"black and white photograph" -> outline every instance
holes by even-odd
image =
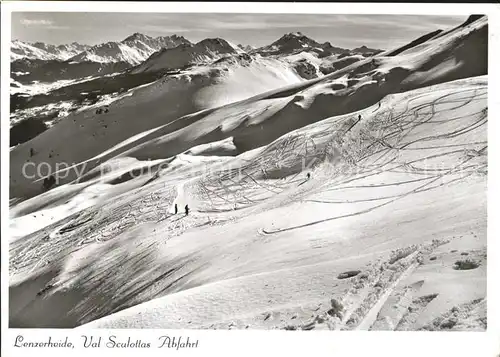
[[[487,332],[488,38],[489,15],[480,13],[454,14],[253,13],[181,12],[121,12],[118,6],[114,12],[12,11],[9,52],[1,57],[10,64],[8,136],[8,238],[8,327],[15,329],[86,329],[257,330]]]

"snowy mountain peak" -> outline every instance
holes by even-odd
[[[258,52],[269,55],[269,54],[273,55],[288,54],[298,52],[305,50],[321,48],[320,44],[314,40],[306,36],[300,32],[292,32],[284,35],[276,41],[270,45],[262,47],[258,50]]]
[[[222,46],[222,47],[226,46],[230,46],[228,42],[226,40],[219,38],[207,38],[197,43],[197,45],[212,46]]]
[[[161,36],[154,39],[157,43],[158,49],[165,48],[173,48],[178,46],[181,45],[191,44],[191,42],[182,36],[181,36],[174,34],[175,35],[167,36]]]
[[[383,50],[370,48],[365,45],[361,45],[363,46],[356,48],[351,51],[352,53],[363,54],[374,54],[382,52],[382,51]]]
[[[238,47],[243,50],[247,52],[253,51],[256,48],[250,45],[245,45],[239,44]]]
[[[241,53],[245,52],[237,46],[223,39],[219,38],[207,38],[197,43],[196,45],[201,51],[204,48],[210,51],[217,53]]]
[[[286,38],[301,37],[306,37],[300,32],[290,32],[292,33],[288,33],[282,36],[282,38]]]
[[[219,59],[226,55],[245,54],[243,50],[223,39],[219,38],[207,38],[195,44],[188,43],[184,43],[174,48],[165,48],[153,54],[135,70],[135,73],[142,72],[154,72],[159,71],[180,69],[195,63],[204,63]]]
[[[173,40],[181,40],[188,41],[182,36],[180,36],[176,34],[174,34],[170,36],[166,36]]]
[[[87,61],[103,63],[114,62],[127,62],[133,64],[140,63],[142,56],[137,50],[134,50],[126,44],[115,42],[109,42],[97,45],[71,58],[71,61],[78,62],[83,62]]]
[[[282,36],[277,42],[280,41],[284,41],[291,40],[295,41],[312,42],[317,43],[317,42],[311,39],[300,32],[291,32],[293,33],[288,33]]]
[[[191,44],[188,40],[181,36],[176,35],[168,36],[160,36],[156,38],[136,32],[120,42],[109,42],[97,45],[87,50],[72,58],[72,60],[77,62],[88,61],[104,63],[115,62],[126,62],[132,65],[136,65],[144,61],[154,53],[165,48],[173,48],[180,45]]]
[[[153,40],[153,38],[149,36],[137,32],[133,34],[124,39],[122,42],[123,43],[131,41],[144,41]]]

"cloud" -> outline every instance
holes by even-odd
[[[40,31],[43,27],[43,30],[66,30],[70,28],[68,26],[64,26],[56,25],[53,21],[45,19],[29,19],[23,18],[20,20],[20,24],[28,28],[35,27],[39,27],[40,29],[34,29],[34,31]]]
[[[342,29],[348,26],[356,26],[362,28],[374,27],[385,28],[389,30],[396,30],[403,29],[406,31],[431,31],[438,27],[446,27],[455,23],[460,22],[459,17],[397,15],[339,15],[335,14],[327,15],[317,15],[305,14],[297,15],[293,14],[279,15],[261,14],[257,15],[251,14],[234,14],[230,17],[217,14],[207,14],[202,17],[191,15],[190,19],[187,15],[182,21],[188,20],[189,24],[187,28],[192,29],[227,30],[265,30],[303,27],[312,28],[317,28]]]
[[[53,22],[49,20],[41,19],[28,19],[24,18],[20,20],[20,22],[21,24],[27,26],[49,26],[53,25]]]
[[[293,28],[297,26],[297,23],[277,22],[278,23],[262,22],[255,21],[243,22],[234,22],[226,21],[228,22],[220,21],[211,21],[204,24],[207,29],[222,30],[253,30],[270,29],[277,28],[275,29],[288,28]],[[311,27],[327,27],[327,24],[313,24],[307,26]]]
[[[169,34],[190,32],[194,30],[191,28],[177,27],[173,27],[158,25],[143,25],[139,26],[137,25],[131,24],[126,27],[133,29],[132,31],[143,32],[147,34],[164,35]],[[205,30],[200,30],[196,29],[196,31],[203,31]]]

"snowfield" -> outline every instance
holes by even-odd
[[[11,169],[9,326],[14,327],[218,329],[486,331],[486,270],[488,78],[478,38],[488,30],[485,17],[411,47],[383,52],[372,58],[357,57],[333,72],[306,80],[293,65],[306,61],[316,70],[339,60],[303,53],[277,58],[239,54],[188,68],[115,97],[104,97],[94,106],[80,110],[10,152]],[[19,174],[26,160],[33,163],[48,162],[63,178],[50,190],[41,190],[43,175],[29,179]],[[138,66],[145,70],[165,63],[168,50]],[[108,103],[110,113],[95,115],[95,108]],[[61,162],[70,164],[63,169],[55,165]]]
[[[266,91],[279,89],[284,86],[301,82],[305,80],[297,74],[288,63],[273,59],[259,58],[246,65],[234,65],[223,68],[223,72],[215,85],[203,89],[199,91],[195,98],[200,107],[217,107],[236,102],[255,96]],[[202,71],[203,67],[194,69],[196,71]],[[190,74],[189,70],[186,75]]]

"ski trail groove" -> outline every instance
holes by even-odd
[[[408,276],[415,270],[419,263],[412,263],[389,287],[368,312],[361,321],[355,329],[358,330],[369,330],[376,320],[379,312],[385,303],[396,287],[402,280]],[[415,256],[418,252],[414,253]]]

